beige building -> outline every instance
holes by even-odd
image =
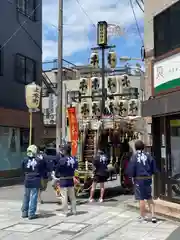
[[[169,201],[180,202],[180,191],[179,186],[180,166],[179,162],[180,156],[180,104],[179,105],[180,97],[180,36],[178,28],[178,25],[180,21],[180,1],[164,0],[158,1],[146,0],[144,4],[145,6],[145,34],[144,39],[145,43],[145,63],[146,67],[145,82],[145,101],[142,106],[142,115],[152,121],[152,149],[157,161],[157,166],[161,173],[156,176],[155,192],[156,196],[160,197]]]

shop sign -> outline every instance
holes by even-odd
[[[178,88],[180,87],[180,54],[177,54],[170,57],[160,61],[154,64],[154,93],[157,94],[161,93],[162,92],[166,92],[173,89]]]

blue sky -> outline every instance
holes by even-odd
[[[64,38],[63,55],[65,59],[77,65],[88,64],[91,51],[91,47],[96,46],[96,22],[105,20],[110,24],[115,24],[119,26],[123,29],[123,33],[121,36],[113,37],[109,37],[109,44],[116,45],[116,52],[118,57],[123,56],[140,57],[140,49],[142,45],[142,41],[137,31],[136,25],[131,7],[128,0],[97,0],[64,0]],[[58,0],[43,0],[43,61],[48,61],[57,58],[57,43],[58,35],[57,31],[58,13]],[[143,13],[134,2],[135,11],[142,37],[143,39]]]

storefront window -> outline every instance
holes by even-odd
[[[15,169],[17,169],[21,167],[21,163],[22,159],[25,154],[28,142],[28,140],[23,142],[22,139],[22,129],[10,127],[6,127],[0,126],[0,155],[1,159],[0,164],[0,171]],[[26,134],[28,137],[29,135],[28,133],[28,135]]]
[[[176,184],[172,184],[172,193],[174,198],[180,198],[180,119],[175,119],[177,120],[170,120],[170,127],[171,133],[170,137],[171,147],[171,173],[172,179],[177,180],[177,182]]]

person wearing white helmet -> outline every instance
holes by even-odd
[[[23,159],[22,163],[22,167],[24,174],[25,179],[24,180],[24,184],[25,188],[23,201],[22,208],[22,217],[25,218],[33,219],[37,217],[36,212],[37,208],[38,196],[39,190],[41,186],[41,179],[44,173],[44,162],[40,160],[37,156],[37,146],[33,145],[30,145],[27,149],[27,156]]]

